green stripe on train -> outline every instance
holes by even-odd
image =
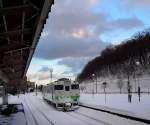
[[[76,100],[74,99],[79,99],[81,97],[78,95],[76,96],[57,96],[53,99],[58,100],[69,99]]]

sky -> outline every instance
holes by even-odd
[[[52,76],[52,82],[60,78],[65,77],[74,80],[88,62],[95,57],[100,55],[102,50],[111,45],[115,45],[119,44],[125,40],[130,38],[138,32],[150,27],[150,12],[150,0],[55,0],[55,4],[52,6],[52,10],[49,14],[48,18],[36,49],[29,67],[27,74],[28,80],[36,82],[36,84],[46,84],[51,81],[50,74],[50,69],[53,69]]]

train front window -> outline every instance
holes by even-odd
[[[71,89],[75,90],[73,89],[79,89],[79,85],[77,84],[73,84],[75,85],[71,85]]]
[[[65,86],[65,91],[69,91],[69,86]]]
[[[54,90],[63,90],[63,85],[55,85],[54,88]]]

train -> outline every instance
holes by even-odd
[[[72,81],[69,79],[65,78],[61,78],[56,81],[46,85],[46,86],[43,87],[43,98],[47,101],[55,105],[56,109],[61,110],[67,111],[74,110],[79,108],[79,101],[80,95],[79,84],[76,82]]]

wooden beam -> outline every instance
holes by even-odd
[[[28,11],[35,9],[30,5],[19,5],[21,6],[10,7],[4,8],[0,8],[0,14],[1,16],[10,15],[16,15],[16,14]]]
[[[3,16],[4,28],[5,26],[5,31],[8,32],[7,24],[5,16],[3,14],[2,18]],[[0,0],[0,6],[1,8],[0,9],[3,8],[3,4],[2,0]],[[10,43],[10,39],[7,35],[8,45]]]
[[[37,10],[40,11],[40,8],[34,4],[34,3],[29,0],[28,1],[28,3],[32,6]]]
[[[8,45],[6,45],[0,46],[0,53],[6,54],[10,54],[14,52],[14,53],[22,50],[26,50],[31,48],[31,45],[27,45],[26,43],[22,43],[18,41],[18,43],[12,43]]]
[[[28,28],[24,29],[25,28],[21,29],[10,31],[0,33],[0,37],[3,36],[13,36],[17,34],[17,35],[22,34],[32,34],[33,33],[32,29]]]
[[[22,31],[24,30],[24,26],[25,18],[25,12],[23,12],[22,17]],[[24,36],[23,34],[25,33],[22,32],[21,37],[21,41],[23,44]],[[23,2],[24,5],[26,1],[24,0],[24,4]]]
[[[32,48],[30,47],[22,47],[22,48],[11,50],[3,53],[6,54],[11,53],[23,50],[30,49]]]

